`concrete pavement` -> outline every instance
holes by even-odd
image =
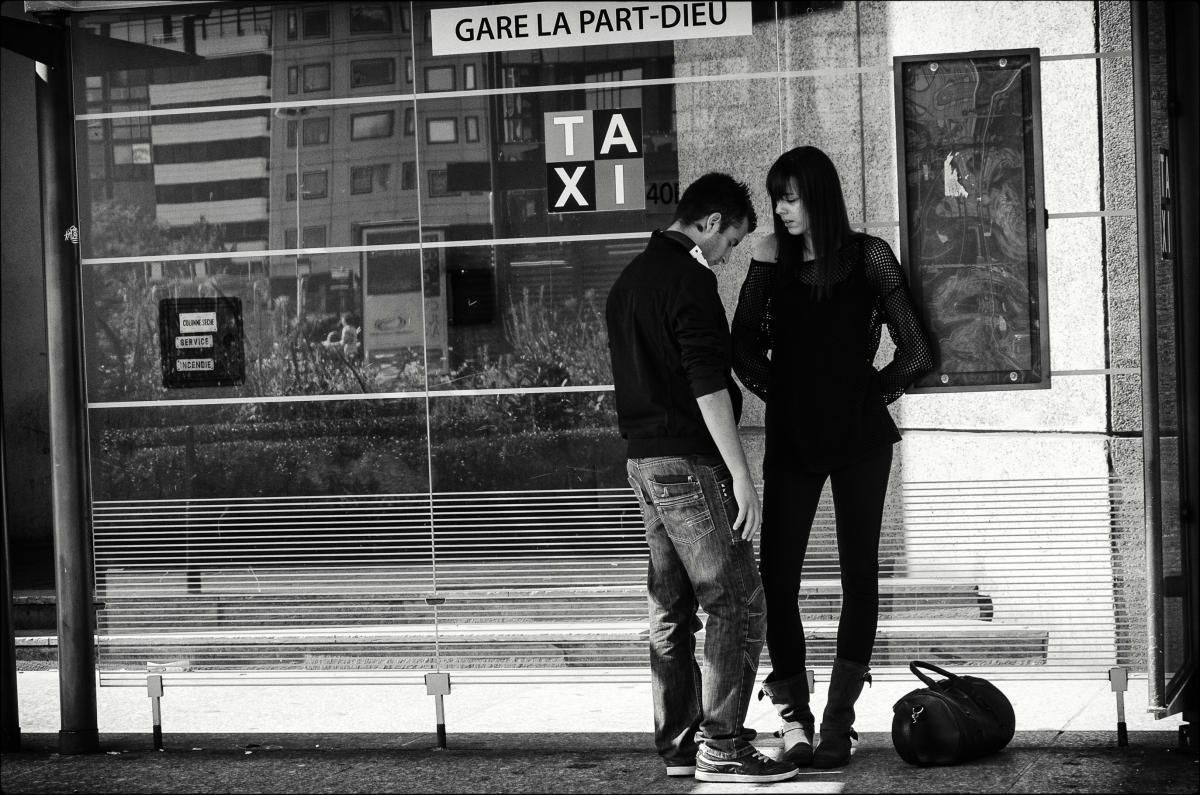
[[[1145,711],[1145,680],[1134,677],[1124,698],[1129,745],[1117,746],[1115,698],[1106,681],[998,680],[1014,704],[1018,733],[1008,748],[992,757],[955,768],[915,768],[901,761],[890,744],[891,704],[921,683],[901,679],[878,682],[861,698],[857,723],[864,746],[848,769],[804,772],[794,780],[770,785],[726,785],[667,778],[652,748],[649,689],[646,683],[489,685],[459,685],[445,698],[446,748],[437,747],[434,701],[421,687],[391,685],[194,687],[167,684],[162,701],[163,751],[153,749],[150,700],[142,688],[106,687],[97,690],[101,752],[75,756],[57,755],[58,708],[57,671],[19,671],[18,678],[23,751],[4,755],[0,782],[5,793],[68,792],[572,792],[717,793],[769,788],[772,792],[1194,792],[1200,786],[1195,750],[1178,748],[1178,716],[1157,721]],[[763,735],[757,743],[769,753],[777,751],[778,741],[769,735],[777,722],[767,700],[752,703],[748,723]],[[819,681],[813,706],[820,708],[824,693]]]

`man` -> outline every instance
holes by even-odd
[[[671,776],[695,775],[698,780],[747,783],[781,781],[797,775],[796,766],[761,755],[748,740],[754,734],[743,728],[763,642],[764,597],[752,542],[760,526],[760,506],[737,429],[743,397],[732,378],[730,331],[712,268],[723,264],[730,251],[757,225],[747,187],[725,174],[709,173],[685,189],[669,229],[654,232],[645,249],[621,273],[608,296],[606,316],[619,428],[627,443],[627,472],[642,510],[649,550],[648,582],[651,666],[656,746]],[[695,651],[698,605],[707,612],[703,684]]]

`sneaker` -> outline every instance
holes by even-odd
[[[689,777],[695,774],[696,768],[696,764],[668,764],[666,767],[666,775],[670,777]]]
[[[782,781],[795,777],[799,772],[794,764],[774,760],[751,747],[750,751],[735,758],[721,758],[709,755],[706,747],[702,747],[697,755],[695,777],[698,781],[745,783],[766,783]]]

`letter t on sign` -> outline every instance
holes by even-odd
[[[545,163],[578,162],[591,162],[594,158],[594,145],[593,112],[585,110],[548,112],[544,116]]]
[[[569,158],[575,156],[575,138],[573,134],[573,127],[578,124],[583,124],[584,120],[584,116],[558,116],[553,119],[553,125],[564,127],[564,141],[563,152],[565,156]]]

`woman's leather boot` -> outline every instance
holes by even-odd
[[[810,694],[807,672],[786,679],[773,681],[770,674],[764,681],[759,696],[760,700],[764,694],[769,697],[783,722],[777,733],[783,740],[783,750],[780,759],[802,767],[811,765],[813,757],[813,739],[815,719],[809,705]]]
[[[831,672],[828,696],[820,728],[820,741],[813,754],[812,765],[817,768],[834,768],[847,765],[850,761],[853,746],[857,744],[857,734],[853,731],[854,706],[865,683],[871,681],[868,666],[840,658],[835,659]]]

